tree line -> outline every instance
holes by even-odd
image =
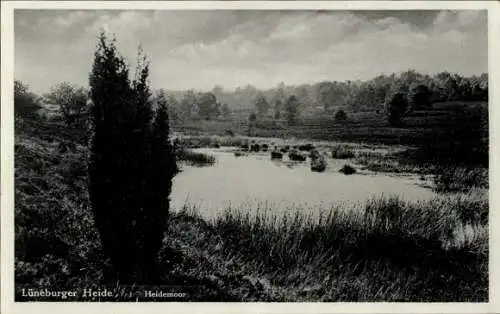
[[[217,85],[209,92],[197,92],[190,90],[182,92],[176,91],[166,91],[170,96],[170,106],[174,120],[193,119],[211,119],[229,117],[233,113],[241,111],[253,111],[251,118],[264,118],[285,119],[291,123],[301,114],[332,115],[340,109],[354,112],[361,111],[374,111],[387,109],[388,103],[398,103],[391,99],[404,97],[407,101],[409,110],[429,109],[430,105],[435,102],[458,101],[488,101],[488,77],[486,73],[476,76],[467,77],[445,71],[432,76],[419,73],[414,70],[408,70],[398,74],[380,75],[368,81],[325,81],[311,85],[287,86],[282,82],[275,88],[267,90],[260,90],[251,85],[231,91],[225,91],[222,86]]]
[[[414,70],[408,70],[398,74],[380,75],[368,81],[325,81],[310,85],[288,86],[281,82],[276,88],[260,90],[251,85],[225,92],[224,87],[217,85],[209,92],[198,92],[194,90],[176,91],[161,89],[155,92],[155,96],[163,98],[169,108],[170,120],[175,124],[195,120],[225,119],[242,115],[250,120],[261,119],[284,119],[290,123],[295,123],[298,117],[315,115],[341,117],[348,111],[352,112],[363,111],[383,111],[387,113],[389,123],[396,124],[400,116],[411,111],[430,108],[432,103],[451,101],[488,101],[488,76],[485,72],[479,76],[467,77],[444,71],[431,76],[419,73]],[[88,92],[85,88],[65,83],[54,86],[49,93],[40,98],[33,94],[28,91],[28,87],[21,82],[16,81],[15,94],[23,105],[20,111],[33,111],[39,109],[40,99],[44,102],[58,104],[60,116],[70,125],[78,125],[80,117],[88,114],[85,104],[88,99]],[[337,116],[339,110],[344,112]]]

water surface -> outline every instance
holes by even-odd
[[[310,212],[319,211],[319,208],[327,209],[336,204],[341,203],[345,206],[362,203],[371,197],[383,195],[398,195],[403,199],[412,201],[429,199],[436,195],[431,190],[422,186],[422,182],[415,176],[399,176],[362,171],[352,175],[345,175],[337,171],[347,162],[343,160],[328,159],[328,169],[322,173],[312,172],[309,167],[309,162],[271,161],[268,153],[253,154],[236,158],[233,153],[223,149],[199,149],[199,151],[214,155],[217,160],[215,166],[199,167],[183,166],[183,171],[175,177],[171,200],[174,210],[181,208],[187,201],[192,205],[196,205],[203,216],[209,218],[219,214],[229,206],[250,208],[267,207],[275,214],[292,209]]]

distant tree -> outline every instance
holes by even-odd
[[[196,95],[193,90],[188,90],[188,91],[184,93],[183,97],[180,104],[180,110],[184,118],[189,119],[193,118],[193,112],[195,108],[197,103],[197,99]]]
[[[376,90],[374,86],[371,82],[365,82],[356,87],[355,91],[353,100],[354,100],[355,107],[362,108],[373,108],[376,104]]]
[[[274,105],[273,107],[275,120],[276,119],[280,119],[281,118],[281,114],[284,109],[285,97],[285,86],[283,82],[280,82],[280,83],[277,88],[274,97],[274,102],[273,100]]]
[[[390,96],[386,102],[386,111],[388,122],[391,126],[399,126],[401,123],[401,119],[403,115],[407,112],[408,106],[408,102],[403,92],[397,92]]]
[[[347,119],[347,115],[344,110],[340,109],[335,113],[334,119],[336,119],[334,120],[339,122],[342,121],[346,121]]]
[[[422,75],[414,70],[415,69],[410,69],[408,70],[400,73],[396,81],[395,81],[397,85],[398,88],[397,88],[396,92],[401,92],[405,94],[409,93],[410,86],[417,83],[417,82],[421,81],[422,77]]]
[[[316,95],[316,100],[318,104],[322,105],[325,112],[327,113],[331,113],[333,108],[340,105],[344,102],[345,98],[348,94],[346,88],[337,82],[322,82],[317,85]]]
[[[104,252],[111,259],[118,281],[123,284],[155,284],[160,276],[156,258],[164,237],[169,209],[169,196],[176,167],[174,154],[169,139],[169,130],[167,106],[163,98],[156,102],[158,109],[154,110],[148,79],[149,75],[149,65],[144,58],[140,61],[134,81],[129,81],[129,70],[124,60],[119,54],[114,40],[109,42],[105,35],[101,33],[96,51],[92,69],[89,79],[91,104],[91,138],[88,168],[89,176],[89,195],[95,223],[100,236]]]
[[[430,105],[431,93],[427,85],[423,84],[417,84],[412,85],[409,90],[408,95],[408,104],[411,109],[412,110],[427,109]]]
[[[87,102],[88,98],[88,92],[85,88],[76,86],[66,82],[64,82],[52,87],[50,92],[46,96],[47,100],[59,107],[59,111],[67,127],[79,126],[84,127],[85,126],[88,112]]]
[[[159,109],[162,104],[167,108],[170,121],[175,122],[179,121],[183,116],[181,105],[173,95],[167,93],[164,89],[157,90],[155,93],[153,102],[155,106],[155,109]]]
[[[210,92],[206,92],[208,93],[204,93],[199,97],[198,102],[198,104],[199,116],[204,119],[206,120],[210,120],[215,116],[217,105],[217,100],[214,94]]]
[[[229,108],[227,103],[224,103],[222,106],[221,112],[223,117],[226,118],[228,118],[230,116],[231,112]]]
[[[261,93],[256,97],[255,102],[255,106],[259,115],[261,116],[265,116],[268,112],[270,108],[270,106],[264,95]]]
[[[274,104],[274,118],[276,119],[280,119],[281,117],[281,113],[283,109],[283,104],[281,99],[275,99]]]
[[[221,116],[222,112],[222,106],[220,102],[217,102],[213,110],[212,115],[213,117],[217,118]]]
[[[211,92],[218,98],[222,96],[224,92],[224,90],[223,86],[219,85],[215,85],[212,89],[212,91]]]
[[[298,100],[295,95],[291,95],[287,100],[285,105],[285,109],[286,119],[289,125],[296,123],[297,118],[299,113],[299,106],[300,104]]]
[[[372,84],[373,82],[374,90],[374,101],[376,105],[380,105],[380,104],[384,103],[385,99],[389,92],[391,87],[393,78],[389,76],[384,75],[380,75],[371,80]]]
[[[302,85],[295,88],[294,93],[297,97],[300,103],[303,108],[309,108],[313,105],[314,101],[311,97],[309,90],[310,87],[306,85]]]
[[[183,118],[181,106],[179,102],[173,95],[169,94],[168,93],[167,99],[167,103],[168,115],[171,121],[177,122]],[[161,104],[161,103],[162,102],[158,103]]]
[[[31,117],[36,116],[38,111],[42,108],[40,104],[36,95],[29,91],[29,86],[24,84],[18,80],[14,80],[14,112],[16,116],[23,117]]]

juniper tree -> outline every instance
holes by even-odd
[[[128,68],[123,59],[118,53],[114,40],[109,42],[101,32],[90,78],[91,115],[92,129],[89,162],[89,194],[96,225],[99,232],[104,251],[111,259],[118,279],[123,283],[151,283],[158,275],[155,258],[162,242],[169,208],[168,201],[175,162],[168,136],[168,115],[160,109],[155,117],[148,80],[149,66],[144,58],[139,60],[135,79],[130,83]]]

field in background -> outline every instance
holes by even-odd
[[[352,142],[410,145],[416,145],[424,143],[430,139],[438,132],[444,132],[453,126],[454,118],[465,118],[462,114],[479,109],[487,110],[487,102],[450,102],[434,104],[433,110],[421,111],[416,111],[403,119],[404,127],[394,127],[388,126],[385,114],[373,111],[367,112],[347,113],[348,121],[335,121],[333,117],[309,117],[300,119],[296,125],[287,125],[285,120],[276,120],[269,118],[258,119],[251,129],[246,115],[242,118],[235,116],[229,119],[208,121],[200,120],[174,124],[174,131],[189,135],[200,135],[204,134],[225,135],[230,129],[234,134],[267,137],[287,138],[294,137],[303,139]]]

